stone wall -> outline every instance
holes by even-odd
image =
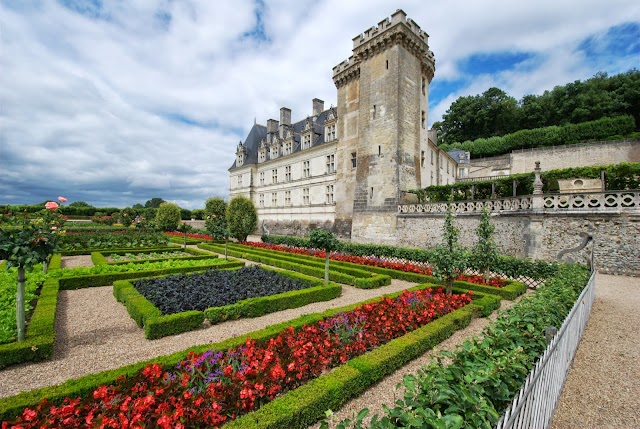
[[[572,253],[567,256],[578,262],[586,263],[589,259],[593,247],[595,265],[600,272],[640,276],[640,214],[542,214],[508,214],[492,216],[492,222],[496,225],[495,240],[501,252],[518,257],[528,257],[534,259],[555,260],[559,252],[566,249],[578,247],[582,241],[581,232],[592,234],[594,242],[578,253]],[[426,214],[398,214],[396,245],[412,247],[433,247],[441,242],[444,215]],[[479,222],[479,215],[471,214],[456,215],[456,224],[460,231],[459,240],[465,246],[472,246],[476,241],[475,230]]]

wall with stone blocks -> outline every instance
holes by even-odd
[[[582,241],[581,232],[591,233],[594,242],[579,252],[566,255],[576,262],[587,263],[593,247],[596,268],[601,272],[617,274],[640,276],[640,215],[632,214],[578,214],[512,215],[514,214],[492,216],[492,221],[496,227],[494,238],[501,252],[512,256],[548,260],[555,260],[559,252],[566,249],[578,247]],[[422,214],[398,215],[396,245],[411,247],[433,247],[442,242],[442,231],[445,215]],[[477,240],[475,232],[479,222],[479,215],[456,215],[456,224],[460,231],[459,240],[462,245],[469,247],[474,245]]]

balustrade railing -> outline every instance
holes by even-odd
[[[595,192],[585,193],[571,193],[536,195],[480,200],[426,203],[398,205],[398,214],[427,213],[435,214],[446,213],[448,204],[452,204],[455,213],[480,213],[485,205],[489,207],[491,212],[523,212],[535,210],[547,213],[552,212],[578,211],[587,212],[633,212],[640,211],[640,190]]]

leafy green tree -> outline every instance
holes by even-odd
[[[161,204],[165,202],[165,200],[161,199],[163,198],[155,197],[148,200],[146,201],[144,207],[147,208],[159,208]]]
[[[196,219],[197,220],[203,220],[204,218],[205,210],[203,209],[193,209],[191,212],[192,218]]]
[[[489,272],[492,266],[496,265],[498,258],[498,253],[496,244],[493,237],[495,229],[495,225],[492,224],[490,218],[490,211],[487,204],[483,208],[479,224],[476,230],[476,233],[478,240],[472,251],[475,266],[479,267],[485,281],[489,280]]]
[[[227,203],[222,197],[213,197],[208,199],[205,203],[204,215],[205,221],[205,228],[209,234],[215,239],[226,239],[223,235],[219,235],[224,231],[227,230]]]
[[[163,231],[174,231],[179,225],[181,221],[181,211],[178,205],[171,203],[165,202],[160,204],[160,205],[157,209],[155,217],[155,222],[158,228]]]
[[[311,247],[323,250],[325,251],[325,273],[324,284],[327,285],[329,280],[329,260],[330,252],[337,250],[339,246],[339,242],[331,231],[321,228],[317,228],[312,230],[309,236]]]
[[[246,241],[247,237],[255,231],[258,220],[257,211],[252,201],[248,198],[242,195],[238,195],[232,199],[229,203],[226,214],[227,226],[230,236],[240,241]]]
[[[432,270],[437,278],[445,283],[447,295],[451,295],[453,284],[456,278],[463,273],[467,265],[467,256],[465,250],[458,244],[458,230],[454,222],[453,206],[450,201],[447,207],[443,230],[443,244],[436,246],[435,251],[429,262],[433,262]]]

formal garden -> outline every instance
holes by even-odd
[[[165,206],[153,222],[108,225],[86,222],[81,225],[63,218],[52,201],[41,213],[4,215],[0,239],[0,416],[2,428],[145,427],[305,428],[320,421],[321,427],[426,427],[431,428],[494,427],[524,383],[549,341],[544,329],[561,326],[590,278],[589,268],[580,265],[516,259],[498,254],[488,210],[482,213],[475,247],[466,250],[458,244],[454,212],[447,212],[441,245],[418,249],[339,242],[330,231],[315,229],[306,238],[263,236],[261,242],[247,242],[257,225],[255,209],[247,198],[238,197],[227,203],[219,199],[207,203],[206,230],[194,230],[181,222],[175,207]],[[137,348],[151,350],[193,334],[217,335],[218,341],[196,340],[183,349],[170,349],[102,371],[91,370],[58,384],[43,381],[30,390],[11,385],[13,372],[66,358],[66,350],[60,350],[58,330],[77,328],[61,325],[60,298],[104,289],[126,313]],[[372,419],[366,408],[344,421],[333,421],[330,413],[471,323],[472,319],[493,315],[505,300],[513,303],[485,328],[481,338],[469,338],[452,353],[438,353],[431,364],[404,378],[401,398]],[[249,323],[241,335],[223,333],[232,323]],[[104,322],[109,338],[116,342],[120,332]],[[281,316],[299,308],[296,317]]]

